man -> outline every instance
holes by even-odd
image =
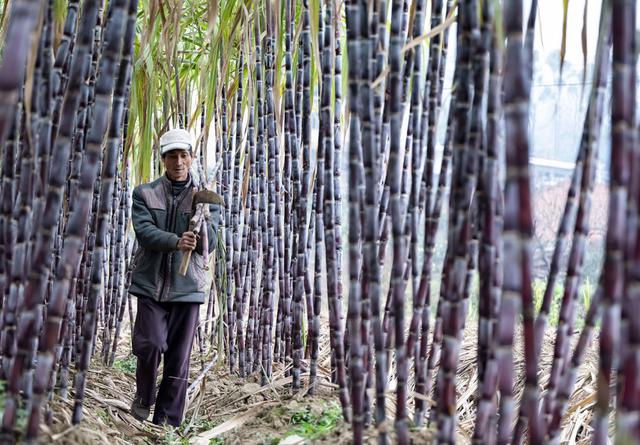
[[[129,292],[139,298],[132,341],[134,354],[137,358],[136,380],[137,390],[131,406],[131,414],[139,420],[147,420],[151,406],[155,404],[153,423],[179,426],[182,421],[188,380],[189,358],[198,319],[199,308],[205,298],[206,275],[202,249],[214,250],[220,211],[219,205],[210,205],[210,221],[207,226],[209,246],[202,246],[201,240],[189,229],[195,185],[191,177],[190,168],[193,158],[191,138],[185,129],[172,129],[160,137],[160,155],[167,173],[155,181],[136,187],[133,192],[132,221],[139,247],[136,253]],[[187,251],[193,251],[186,276],[180,275],[179,270],[182,257]],[[164,353],[164,369],[161,384],[156,396],[156,380],[159,363]]]

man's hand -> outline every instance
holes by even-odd
[[[182,235],[177,244],[177,249],[184,252],[191,251],[196,248],[197,238],[195,234],[191,231],[185,231]]]

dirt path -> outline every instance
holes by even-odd
[[[229,374],[225,363],[217,361],[214,351],[202,361],[196,347],[192,357],[190,376],[191,385],[187,397],[187,412],[184,423],[179,429],[157,426],[148,421],[140,423],[129,414],[129,407],[135,391],[135,357],[126,353],[126,347],[122,347],[113,367],[106,367],[97,360],[93,361],[89,374],[85,400],[84,419],[81,425],[70,428],[73,399],[62,400],[57,395],[52,403],[53,423],[42,430],[48,442],[63,444],[165,444],[208,443],[268,444],[277,443],[288,436],[306,433],[305,428],[314,422],[326,423],[324,430],[341,429],[342,423],[339,405],[328,377],[329,354],[328,343],[321,349],[318,372],[320,384],[315,396],[308,396],[308,386],[295,395],[291,391],[291,377],[286,377],[282,365],[274,364],[273,380],[268,386],[261,386],[258,372],[245,379]],[[308,374],[303,373],[303,384],[308,380]],[[312,431],[315,435],[322,436],[322,431]],[[202,363],[207,370],[203,378]],[[130,343],[128,336],[122,341]]]
[[[246,379],[229,374],[224,362],[216,362],[188,394],[188,407],[185,421],[179,429],[158,427],[149,422],[138,422],[128,412],[130,403],[135,391],[135,360],[124,345],[131,342],[126,336],[114,368],[103,367],[96,359],[91,367],[85,401],[84,420],[80,426],[69,427],[73,401],[55,398],[52,404],[54,414],[52,424],[42,431],[48,442],[62,444],[215,444],[251,444],[262,445],[303,443],[301,438],[307,436],[306,443],[350,443],[350,427],[342,422],[336,391],[329,381],[329,349],[327,341],[323,342],[319,357],[319,375],[321,383],[315,396],[308,396],[306,387],[295,396],[290,389],[291,378],[286,376],[282,365],[275,364],[273,382],[264,387],[259,384],[259,374],[255,373]],[[595,342],[587,353],[587,362],[579,373],[562,436],[562,443],[586,443],[590,430],[591,411],[595,400],[595,386],[597,367],[597,348]],[[475,412],[474,406],[477,381],[475,369],[475,331],[470,327],[466,332],[458,374],[458,443],[469,443],[473,431]],[[200,357],[195,347],[191,369],[191,383],[199,378],[202,370]],[[552,358],[553,341],[545,341],[542,353],[543,370]],[[515,355],[516,375],[520,377],[524,368],[521,345],[517,345]],[[429,443],[430,431],[412,431],[413,443]],[[388,398],[388,430],[393,431],[394,400]],[[367,443],[375,443],[375,430],[371,427],[367,432]],[[540,375],[540,383],[544,386],[549,376]],[[204,361],[205,367],[215,355],[211,354]],[[520,380],[516,388],[521,389],[522,384]],[[303,375],[303,384],[309,379]],[[395,385],[392,375],[391,388]]]

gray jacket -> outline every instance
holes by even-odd
[[[178,274],[183,252],[176,249],[182,233],[188,230],[191,215],[192,199],[195,188],[191,181],[177,196],[173,196],[171,181],[164,175],[155,181],[136,187],[133,192],[132,215],[133,226],[139,246],[136,252],[129,291],[132,295],[149,298],[163,302],[204,303],[207,280],[203,255],[203,248],[201,238],[192,254],[190,264],[185,276]],[[208,251],[212,253],[217,243],[217,231],[221,211],[220,206],[214,204],[210,206],[210,221],[207,228],[209,244]]]

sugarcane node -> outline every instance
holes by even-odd
[[[192,201],[192,214],[189,225],[189,230],[193,232],[197,235],[199,233],[199,229],[205,216],[204,208],[204,204],[216,204],[224,206],[224,199],[218,194],[210,190],[205,189],[195,192]],[[192,251],[184,252],[181,262],[179,272],[182,276],[186,275],[191,257]],[[204,248],[208,248],[206,245]]]

